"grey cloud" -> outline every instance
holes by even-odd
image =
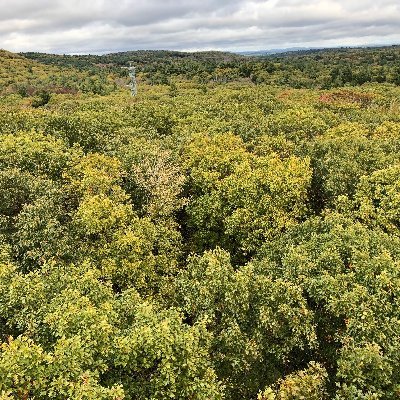
[[[400,6],[397,0],[365,0],[251,0],[111,0],[93,0],[89,2],[78,0],[36,0],[0,0],[0,47],[15,51],[42,51],[63,53],[104,52],[144,49],[224,49],[228,50],[261,49],[299,45],[309,46],[389,43],[400,42]]]

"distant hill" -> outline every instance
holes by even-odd
[[[215,66],[219,64],[227,64],[239,61],[246,57],[234,53],[213,51],[197,52],[183,52],[163,50],[140,50],[138,51],[133,51],[112,53],[103,55],[62,55],[41,53],[33,52],[21,53],[24,57],[46,64],[62,66],[71,66],[82,69],[98,68],[99,67],[110,70],[119,71],[121,66],[126,66],[131,60],[135,64],[139,71],[156,70],[160,64],[174,66],[177,71],[170,71],[172,72],[185,71],[200,64],[208,64],[211,66]]]
[[[46,91],[54,93],[66,93],[87,92],[101,94],[105,94],[115,89],[115,85],[112,77],[105,73],[91,74],[87,71],[81,71],[71,65],[66,65],[47,63],[26,57],[22,54],[18,54],[0,49],[0,93],[17,93],[24,97],[32,96],[42,91]]]
[[[317,55],[320,57],[330,57],[334,54],[339,57],[344,59],[349,56],[354,57],[361,59],[370,59],[371,56],[383,55],[396,54],[400,52],[400,45],[393,45],[389,46],[368,46],[350,47],[320,48],[300,48],[295,50],[291,50],[283,51],[279,53],[272,53],[265,56],[280,56],[295,57],[293,58],[311,55]]]
[[[279,54],[294,56],[302,54],[319,52],[318,53],[345,51],[360,51],[377,50],[386,51],[386,50],[400,47],[399,45],[382,46],[379,45],[375,46],[359,46],[327,47],[328,48],[320,47],[300,47],[280,48],[264,50],[250,51],[244,51],[236,52],[237,54],[245,56],[251,56],[258,57],[274,55],[281,55]]]
[[[313,49],[309,47],[292,47],[290,48],[281,48],[265,50],[249,51],[245,51],[237,52],[237,54],[247,56],[264,56],[268,55],[286,53]]]

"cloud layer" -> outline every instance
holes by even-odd
[[[291,0],[195,0],[93,0],[86,2],[79,0],[0,0],[1,7],[0,20],[0,47],[12,51],[40,51],[60,53],[99,53],[139,49],[216,50],[252,50],[301,46],[335,46],[400,43],[400,4],[398,0]]]

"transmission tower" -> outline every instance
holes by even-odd
[[[132,96],[136,96],[137,94],[137,90],[136,73],[136,69],[133,65],[132,62],[129,62],[129,68],[128,66],[129,76],[131,80],[130,86]]]

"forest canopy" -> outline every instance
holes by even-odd
[[[400,397],[400,112],[400,46],[365,49],[339,49],[282,54],[257,58],[225,53],[133,52],[94,56],[0,53],[0,400],[16,399],[255,400],[393,400]],[[137,66],[138,96],[131,97],[126,67],[129,60]]]

